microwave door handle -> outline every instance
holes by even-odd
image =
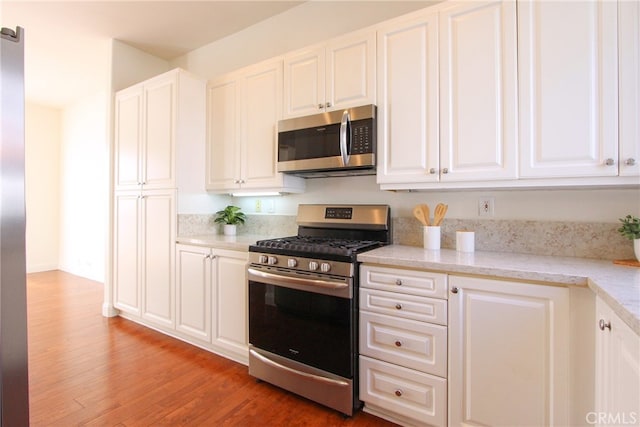
[[[350,118],[349,111],[345,110],[343,113],[341,122],[340,131],[340,150],[343,166],[347,166],[349,162],[349,154],[348,147],[350,143],[350,134],[349,130],[350,124]]]

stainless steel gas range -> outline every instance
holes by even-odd
[[[349,416],[362,405],[358,398],[358,271],[357,254],[391,242],[390,209],[385,205],[299,205],[297,219],[299,235],[260,241],[249,248],[250,262],[248,270],[249,302],[249,373],[253,376],[332,408]]]

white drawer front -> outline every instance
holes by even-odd
[[[447,381],[442,378],[372,359],[365,356],[360,356],[360,382],[359,397],[367,404],[371,404],[406,417],[416,420],[419,425],[445,426],[447,409]]]
[[[447,301],[440,299],[409,295],[392,292],[360,288],[360,309],[396,317],[446,325],[447,323]]]
[[[445,274],[422,271],[390,268],[368,265],[361,265],[361,271],[360,286],[362,287],[415,295],[446,299],[448,297],[447,286],[447,275]]]
[[[406,367],[445,377],[447,372],[447,328],[443,326],[360,311],[360,354],[380,359]]]

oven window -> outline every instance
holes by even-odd
[[[348,378],[353,378],[352,354],[354,343],[352,332],[354,327],[353,299],[335,297],[249,281],[249,342],[256,347],[323,370]]]

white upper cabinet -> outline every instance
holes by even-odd
[[[176,165],[177,157],[182,156],[184,161],[194,161],[188,158],[194,144],[202,147],[204,142],[205,82],[181,69],[175,69],[120,91],[115,95],[114,168],[114,190],[141,190],[177,188]]]
[[[438,14],[427,10],[384,24],[378,31],[378,159],[377,180],[379,184],[433,182],[438,180],[439,158],[438,125],[438,85],[437,36]]]
[[[333,40],[324,45],[287,55],[284,60],[284,118],[306,115],[366,104],[375,104],[375,32],[369,31],[353,34]]]
[[[300,192],[304,187],[304,181],[300,178],[285,175],[277,172],[277,123],[282,114],[282,59],[259,64],[219,78],[208,84],[208,121],[206,183],[207,190],[218,192],[273,191]]]
[[[618,6],[619,10],[619,74],[620,78],[619,109],[619,131],[620,145],[619,168],[621,176],[640,176],[640,43],[640,4],[636,1],[621,1]]]
[[[455,5],[441,10],[439,17],[440,84],[440,181],[462,181],[512,179],[517,177],[517,67],[516,5],[514,1],[474,1]]]
[[[552,2],[544,1],[519,1],[518,6],[518,48],[520,95],[520,133],[521,149],[520,176],[524,178],[581,177],[614,176],[618,175],[618,98],[617,3],[605,1]]]
[[[470,182],[512,179],[517,177],[517,160],[516,11],[512,1],[464,2],[425,10],[383,25],[378,32],[378,105],[379,121],[378,144],[379,162],[377,179],[383,189],[433,188],[439,182]]]

